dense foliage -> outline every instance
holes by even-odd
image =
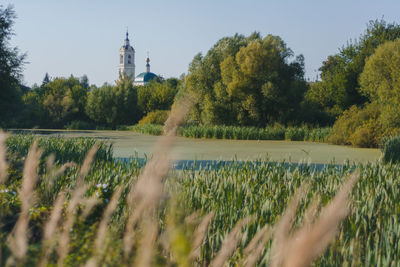
[[[132,82],[128,77],[124,76],[117,80],[116,85],[105,84],[99,88],[93,85],[89,87],[88,78],[85,76],[78,78],[72,76],[68,78],[59,78],[51,79],[46,75],[42,86],[35,86],[28,92],[22,96],[24,107],[19,127],[63,128],[72,129],[89,129],[116,128],[121,125],[136,124],[145,114],[158,110],[169,110],[172,105],[179,86],[179,81],[175,79],[161,80],[154,81],[142,87],[135,87]]]
[[[219,125],[217,124],[263,126],[276,122],[283,122],[294,121],[307,86],[304,77],[304,59],[301,55],[296,57],[294,61],[289,61],[293,54],[280,37],[271,35],[262,38],[257,32],[247,37],[236,34],[235,36],[222,38],[207,53],[204,57],[200,54],[196,55],[189,67],[189,73],[186,78],[186,90],[196,93],[199,99],[198,103],[191,113],[191,120],[204,124]]]
[[[173,78],[171,78],[162,83],[155,81],[153,81],[146,85],[137,89],[138,99],[138,106],[145,116],[146,115],[151,112],[159,110],[169,110],[174,102],[175,96],[177,93],[180,85],[180,81]]]
[[[16,16],[14,11],[11,6],[7,7],[3,7],[0,3],[0,127],[3,127],[9,124],[15,125],[18,112],[21,107],[21,96],[24,90],[20,85],[21,76],[25,55],[19,53],[18,49],[10,46],[9,42],[13,33],[12,28]]]
[[[361,266],[366,265],[386,266],[399,261],[400,249],[396,240],[400,239],[399,222],[394,215],[400,212],[399,165],[363,165],[327,166],[318,172],[307,166],[291,166],[285,163],[276,163],[260,160],[252,162],[215,163],[204,169],[190,169],[179,172],[171,172],[165,183],[166,197],[157,218],[161,229],[165,233],[159,246],[155,246],[153,264],[163,266],[167,264],[184,266],[189,257],[194,230],[193,221],[197,216],[213,212],[214,216],[210,223],[200,250],[199,266],[207,265],[221,247],[229,232],[239,220],[250,215],[255,219],[243,227],[238,245],[229,261],[234,265],[239,263],[245,255],[244,249],[259,230],[266,224],[274,225],[282,215],[294,193],[301,184],[309,183],[309,191],[300,203],[294,222],[295,227],[308,220],[313,221],[319,212],[318,205],[313,209],[306,211],[308,207],[320,203],[324,205],[331,199],[351,172],[356,169],[360,174],[360,178],[352,193],[351,213],[340,226],[337,237],[315,263],[316,266],[349,265]],[[127,192],[141,170],[141,166],[137,160],[123,163],[99,160],[85,178],[85,182],[89,187],[77,212],[72,229],[68,234],[70,238],[68,253],[64,263],[68,265],[84,265],[92,255],[97,255],[103,265],[130,265],[140,254],[140,247],[135,247],[128,260],[122,256],[124,248],[121,241],[124,235],[127,216]],[[30,231],[27,264],[37,265],[45,245],[42,241],[44,225],[48,222],[58,192],[74,190],[80,168],[72,167],[65,173],[53,177],[56,166],[47,165],[41,172],[38,184],[35,188],[35,201],[29,213],[29,227]],[[10,255],[7,238],[16,222],[21,205],[17,192],[20,185],[22,165],[13,163],[23,161],[20,155],[9,159],[11,176],[5,184],[0,185],[0,201],[2,208],[0,213],[1,229],[0,239],[3,265]],[[119,186],[122,186],[122,195],[108,225],[102,252],[94,249],[94,241],[97,237],[97,230],[107,205]],[[267,241],[258,262],[258,266],[265,266],[270,261],[272,241]],[[21,151],[25,149],[17,146],[27,137],[17,136],[8,140],[7,145],[13,151]],[[50,142],[61,144],[51,147],[52,153],[63,154],[63,139],[55,139]],[[56,251],[51,250],[48,264],[56,264],[58,259]],[[85,215],[87,205],[94,196],[99,202]],[[84,154],[83,149],[79,154],[67,160],[78,161]],[[54,242],[59,242],[61,227],[56,229]],[[78,148],[81,141],[77,141],[74,147]]]
[[[168,117],[169,113],[169,111],[167,110],[155,110],[150,112],[147,115],[141,119],[138,124],[142,126],[148,124],[153,124],[164,125]]]
[[[133,86],[132,82],[128,77],[124,77],[117,82],[116,86],[106,84],[97,89],[94,89],[89,92],[86,108],[86,113],[88,117],[98,124],[111,126],[115,128],[117,125],[133,123],[138,121],[141,116],[141,112],[137,104],[137,90]]]
[[[390,41],[381,45],[376,49],[374,54],[367,59],[364,70],[360,76],[360,82],[361,86],[359,90],[368,100],[368,103],[361,107],[352,106],[349,110],[345,111],[337,120],[334,125],[330,139],[333,143],[342,144],[350,144],[362,147],[377,147],[382,139],[382,138],[398,133],[400,128],[400,111],[399,107],[400,99],[400,74],[398,66],[400,65],[400,38],[395,41]]]
[[[395,40],[400,37],[400,25],[388,23],[382,20],[370,21],[364,34],[355,41],[351,41],[341,48],[337,54],[329,56],[322,64],[320,69],[321,73],[321,80],[311,84],[311,88],[306,95],[306,101],[318,106],[322,109],[333,119],[347,109],[354,105],[360,105],[368,101],[360,88],[360,76],[364,69],[368,57],[374,54],[376,48],[380,45],[386,42]]]

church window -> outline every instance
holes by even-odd
[[[124,56],[120,55],[120,64],[124,63],[123,62],[123,57]]]
[[[131,64],[131,57],[132,56],[128,55],[128,64]]]

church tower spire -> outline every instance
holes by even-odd
[[[120,49],[119,73],[121,75],[125,74],[125,75],[129,76],[133,81],[135,78],[135,52],[134,48],[130,45],[129,36],[128,30],[127,30],[125,39],[124,44]]]
[[[146,72],[149,73],[150,73],[150,66],[149,61],[150,63],[149,55],[147,52],[146,65]]]
[[[127,29],[125,43],[124,44],[125,46],[129,46],[130,45],[129,40],[129,34]]]

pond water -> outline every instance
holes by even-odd
[[[250,160],[268,157],[271,161],[283,161],[296,163],[301,162],[320,163],[332,163],[341,164],[348,160],[358,163],[375,162],[381,155],[380,150],[376,149],[355,148],[344,146],[331,145],[323,143],[292,141],[268,141],[246,140],[226,140],[204,139],[197,139],[177,137],[172,152],[176,160],[229,160],[236,158],[239,160]],[[141,158],[145,155],[150,156],[159,137],[126,131],[96,131],[92,130],[82,131],[52,130],[28,130],[34,134],[55,136],[60,135],[66,137],[91,137],[112,142],[114,146],[114,157],[121,158],[128,158],[136,155]]]

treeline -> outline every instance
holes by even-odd
[[[262,38],[257,32],[249,36],[237,35],[221,39],[203,56],[198,53],[191,62],[184,89],[196,93],[200,100],[191,112],[189,120],[194,124],[252,126],[263,127],[277,123],[285,125],[300,125],[304,124],[325,126],[333,124],[333,129],[326,140],[336,144],[348,144],[364,147],[377,147],[384,137],[398,133],[400,128],[400,39],[400,26],[394,23],[389,24],[382,20],[369,22],[365,32],[357,39],[340,48],[338,53],[330,56],[321,64],[321,80],[307,82],[304,76],[304,59],[302,55],[295,56],[280,37],[271,35]]]
[[[75,129],[100,129],[109,128],[114,129],[120,125],[134,124],[148,114],[156,110],[169,110],[181,83],[179,80],[173,78],[165,80],[159,79],[151,82],[144,86],[137,87],[133,86],[132,80],[125,76],[120,78],[115,85],[105,84],[99,88],[94,85],[89,86],[88,78],[85,76],[78,78],[72,76],[69,78],[56,78],[49,81],[47,74],[41,86],[35,86],[28,92],[22,96],[23,110],[20,116],[20,127],[60,128]]]

